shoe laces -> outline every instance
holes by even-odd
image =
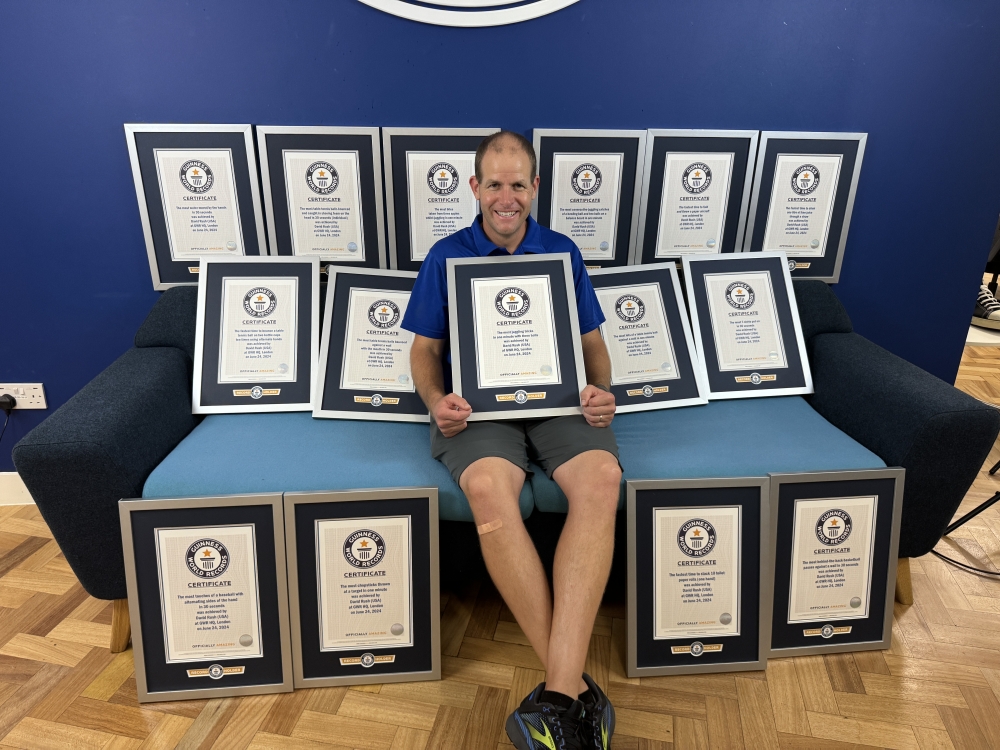
[[[992,312],[1000,310],[1000,303],[986,286],[981,286],[981,288],[977,298],[978,303],[988,312]]]
[[[542,711],[548,719],[548,723],[553,733],[553,737],[556,741],[558,750],[582,750],[580,743],[581,731],[586,724],[584,720],[586,713],[580,701],[574,701],[573,705],[567,709],[542,704]]]

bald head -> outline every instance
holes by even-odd
[[[528,157],[530,164],[530,177],[533,182],[537,172],[537,160],[533,145],[521,134],[511,131],[501,130],[484,138],[477,149],[475,159],[475,170],[477,181],[483,181],[482,161],[487,152],[492,152],[500,154],[509,153],[522,153]]]

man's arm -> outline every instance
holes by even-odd
[[[442,357],[444,350],[444,340],[425,337],[415,333],[410,355],[411,372],[417,390],[443,435],[448,439],[466,428],[466,421],[472,410],[467,401],[454,393],[446,394],[444,388]]]
[[[615,411],[615,398],[610,392],[611,363],[606,347],[598,329],[595,329],[581,336],[582,347],[586,376],[588,384],[581,393],[581,403],[585,417],[591,426],[606,427],[611,424]]]

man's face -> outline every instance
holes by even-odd
[[[503,150],[499,152],[491,149],[485,153],[481,163],[482,183],[474,175],[470,180],[471,187],[480,204],[484,221],[494,234],[504,237],[511,237],[520,231],[527,219],[540,180],[538,176],[531,180],[530,158],[524,151],[508,143],[503,143]]]

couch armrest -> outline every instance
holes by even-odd
[[[192,361],[183,351],[171,347],[132,348],[27,435],[14,447],[12,460],[75,574],[90,594],[101,599],[125,598],[126,592],[117,502],[122,498],[139,497],[148,474],[197,424],[191,408]]]
[[[826,333],[816,336],[807,344],[816,393],[808,401],[823,417],[883,459],[890,466],[903,466],[906,472],[899,556],[908,558],[926,554],[936,544],[982,466],[1000,430],[1000,412],[854,333]]]

